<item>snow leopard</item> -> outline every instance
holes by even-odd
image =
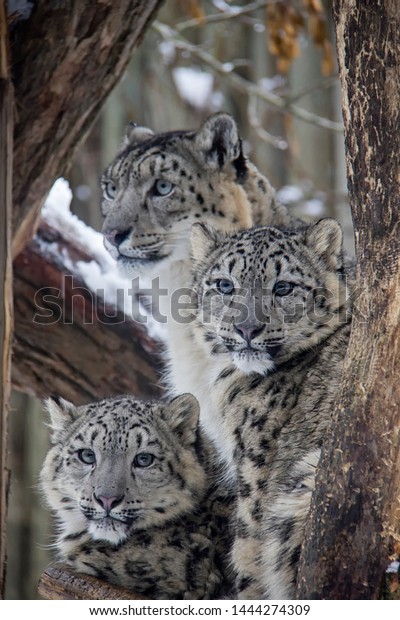
[[[193,283],[197,301],[192,333],[211,360],[207,377],[203,377],[218,416],[215,425],[221,429],[214,439],[229,476],[235,482],[238,498],[232,559],[237,575],[237,596],[246,599],[289,599],[294,597],[298,562],[322,442],[328,431],[350,333],[353,281],[348,259],[343,255],[341,227],[336,220],[327,217],[301,231],[262,226],[228,235],[203,224],[195,224],[192,231]]]
[[[52,445],[45,459],[40,476],[40,487],[48,506],[54,511],[58,527],[56,546],[58,558],[78,572],[89,574],[151,599],[209,599],[228,596],[234,587],[228,559],[232,538],[230,520],[235,499],[219,481],[211,447],[198,428],[199,404],[191,394],[184,394],[168,402],[146,402],[131,396],[119,396],[76,407],[64,399],[48,400]]]
[[[165,383],[170,395],[189,392],[198,398],[201,408],[201,424],[211,435],[219,430],[207,428],[202,411],[211,411],[211,404],[201,379],[210,362],[192,339],[190,327],[179,309],[181,304],[192,304],[191,295],[187,288],[190,280],[190,229],[193,222],[208,222],[220,230],[229,231],[249,228],[256,224],[300,225],[278,201],[270,183],[245,156],[236,124],[232,117],[225,113],[218,113],[208,118],[197,131],[177,131],[155,134],[148,128],[130,125],[121,149],[102,175],[102,211],[105,218],[103,226],[105,245],[125,273],[131,277],[139,275],[158,279],[157,288],[161,296],[152,295],[154,315],[160,314],[166,322],[166,362]]]

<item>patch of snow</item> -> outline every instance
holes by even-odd
[[[45,204],[42,210],[42,216],[46,213],[63,211],[65,213],[70,211],[70,204],[72,200],[72,193],[68,181],[62,178],[58,178],[54,183],[46,199]]]
[[[199,69],[186,67],[179,67],[172,70],[173,78],[178,91],[181,98],[186,101],[195,108],[199,110],[206,108],[209,103],[213,90],[213,85],[214,79],[212,75]]]
[[[255,23],[253,26],[254,31],[258,33],[264,33],[266,29],[264,24],[260,23]]]
[[[137,304],[136,297],[137,289],[134,284],[121,276],[118,271],[113,269],[103,270],[97,261],[84,262],[86,261],[78,261],[74,267],[84,281],[87,287],[107,303],[118,308],[123,311],[125,316],[136,319],[137,311],[135,307]]]
[[[298,202],[304,198],[303,192],[300,187],[292,185],[287,185],[280,188],[277,192],[277,196],[280,202],[286,205],[289,205]]]
[[[320,199],[314,198],[305,201],[302,205],[302,210],[306,215],[313,216],[320,216],[324,215],[325,211],[325,207],[324,202]]]
[[[276,75],[272,77],[264,77],[259,79],[258,82],[259,87],[268,92],[273,91],[282,86],[285,85],[285,78],[281,75]]]
[[[213,4],[216,8],[225,13],[236,14],[238,13],[244,8],[237,5],[233,5],[229,4],[224,0],[213,0]]]
[[[393,561],[388,567],[386,570],[386,573],[398,573],[400,569],[400,562],[398,561]]]
[[[224,107],[225,99],[225,97],[221,91],[214,91],[211,96],[210,101],[210,107],[211,111],[216,112],[220,110]]]
[[[166,40],[159,43],[158,48],[161,55],[164,63],[168,65],[173,63],[176,56],[176,52],[175,47],[170,41]]]
[[[234,63],[230,62],[226,62],[222,64],[222,69],[225,73],[229,73],[233,71],[234,67]]]
[[[154,319],[154,318],[151,314],[147,314],[145,323],[147,331],[150,337],[154,340],[165,343],[167,342],[167,337],[166,326],[158,321]]]
[[[61,230],[63,234],[67,239],[80,245],[99,262],[103,270],[112,269],[116,269],[116,263],[104,247],[102,234],[96,231],[82,221],[70,211],[70,205],[72,198],[72,192],[67,181],[62,178],[58,178],[52,187],[42,210],[42,216],[49,225]]]

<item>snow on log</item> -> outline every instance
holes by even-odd
[[[17,390],[33,394],[41,398],[54,393],[79,404],[100,398],[129,392],[144,398],[160,394],[158,370],[161,366],[160,351],[162,344],[150,336],[144,311],[138,315],[143,324],[132,318],[132,308],[138,312],[135,288],[119,274],[113,261],[103,247],[101,234],[91,229],[69,212],[69,190],[64,181],[59,180],[49,197],[36,235],[14,262],[15,329],[13,347],[12,382]]]

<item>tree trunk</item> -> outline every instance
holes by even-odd
[[[76,266],[79,261],[88,262],[95,260],[77,245],[72,245],[63,232],[42,221],[38,233],[14,262],[15,329],[14,333],[12,377],[14,389],[43,398],[55,393],[77,404],[82,404],[104,397],[125,393],[131,393],[144,398],[159,394],[157,368],[161,365],[157,343],[151,340],[144,326],[124,316],[123,312],[106,303],[85,285]],[[62,256],[68,256],[70,267],[68,271],[62,261]]]
[[[55,179],[66,172],[76,149],[86,136],[106,98],[122,75],[135,47],[141,41],[144,31],[164,0],[105,0],[72,2],[61,0],[57,2],[37,2],[30,19],[17,23],[12,32],[12,73],[15,86],[16,116],[14,142],[13,226],[14,230],[13,251],[15,257],[33,236],[38,220],[38,215],[46,195]]]
[[[338,403],[335,409],[333,427],[323,451],[300,565],[298,597],[304,599],[379,599],[385,569],[400,547],[400,332],[399,311],[400,289],[400,49],[398,43],[400,16],[396,0],[334,0],[334,11],[341,82],[349,192],[354,225],[358,267],[357,275],[358,289],[351,336]]]
[[[11,238],[11,197],[12,175],[12,159],[13,147],[12,136],[13,118],[12,111],[13,95],[9,72],[8,36],[6,26],[5,5],[4,0],[0,0],[0,341],[1,363],[0,406],[0,599],[4,599],[5,585],[7,501],[8,497],[9,473],[7,469],[8,431],[8,407],[10,392],[11,347],[12,329],[12,271]]]

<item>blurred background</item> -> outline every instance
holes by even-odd
[[[90,135],[79,151],[67,178],[73,193],[72,211],[98,231],[101,227],[99,178],[103,169],[115,155],[129,120],[151,128],[156,132],[176,129],[197,128],[209,114],[221,110],[231,113],[237,121],[247,154],[278,190],[280,199],[302,218],[313,220],[326,216],[337,217],[344,228],[346,249],[353,251],[352,225],[347,196],[343,135],[341,127],[340,89],[336,63],[330,1],[314,0],[275,1],[209,0],[166,0],[120,83],[110,96]],[[51,559],[52,527],[49,512],[42,506],[36,487],[39,473],[48,445],[46,419],[41,403],[24,394],[13,393],[10,420],[10,468],[12,472],[10,495],[7,599],[36,599],[38,577]]]

